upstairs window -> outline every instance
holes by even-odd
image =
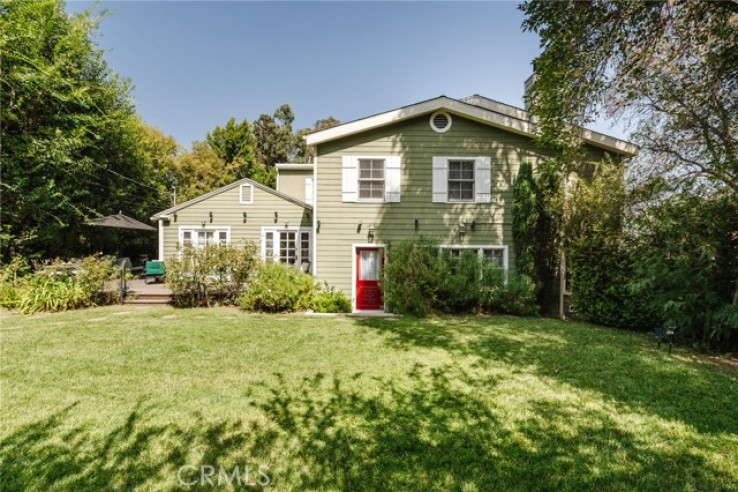
[[[359,200],[384,200],[385,184],[385,161],[382,159],[359,159],[359,176],[358,178]]]
[[[491,157],[456,157],[434,156],[432,160],[432,201],[438,203],[489,203],[491,198]]]
[[[401,156],[342,156],[342,165],[341,198],[342,202],[401,202],[402,167],[401,169]]]
[[[474,202],[474,197],[475,185],[474,160],[448,160],[448,202]]]

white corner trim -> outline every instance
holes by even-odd
[[[313,170],[313,203],[311,204],[313,208],[312,215],[312,249],[313,263],[311,264],[313,277],[317,278],[317,266],[318,264],[317,259],[318,255],[317,244],[318,239],[317,238],[318,230],[317,232],[318,210],[318,181],[317,177],[318,167],[318,160],[317,155],[314,157]]]
[[[164,261],[164,227],[163,223],[165,218],[160,218],[158,221],[158,261]]]

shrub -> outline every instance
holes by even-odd
[[[507,273],[503,270],[490,267],[483,268],[482,278],[481,305],[484,311],[493,313],[526,316],[533,316],[539,314],[539,308],[536,304],[536,291],[535,284],[529,276],[515,273]]]
[[[382,282],[387,307],[392,313],[425,316],[432,311],[460,314],[477,312],[481,310],[503,314],[528,315],[537,314],[535,285],[528,276],[505,272],[479,256],[474,249],[463,250],[459,256],[448,250],[439,250],[438,245],[429,241],[403,241],[388,251],[388,259]]]
[[[385,303],[390,312],[398,314],[406,314],[418,316],[426,316],[431,310],[435,304],[438,286],[437,272],[438,260],[438,244],[422,239],[418,241],[403,241],[387,250],[387,259],[381,284],[384,294]]]
[[[435,309],[448,313],[465,313],[474,312],[479,308],[480,294],[480,274],[482,266],[476,250],[468,249],[462,250],[461,254],[457,256],[443,248],[437,256],[436,279],[437,283]]]
[[[29,266],[25,258],[21,256],[15,256],[8,264],[0,264],[0,307],[11,309],[18,307],[20,300],[20,294],[18,290],[19,285],[22,281],[23,275],[29,270]]]
[[[92,255],[79,260],[79,269],[72,275],[67,269],[61,268],[61,260],[56,260],[46,263],[42,270],[22,276],[18,273],[29,270],[24,261],[18,261],[15,265],[11,264],[3,268],[1,275],[0,298],[3,306],[9,308],[19,308],[25,315],[43,311],[55,312],[112,303],[117,297],[117,292],[106,292],[106,284],[116,276],[117,271],[111,259],[98,255]]]
[[[324,290],[320,290],[315,292],[310,303],[311,309],[319,313],[346,313],[351,312],[351,302],[341,291],[334,288],[325,283]]]
[[[184,248],[180,255],[166,260],[166,284],[172,291],[173,304],[180,307],[210,306],[214,304],[233,304],[243,291],[245,285],[255,270],[258,263],[256,246],[249,241],[241,245],[210,245],[200,249],[190,247]]]
[[[313,277],[292,266],[276,263],[268,263],[259,265],[254,276],[237,302],[240,307],[249,311],[272,312],[285,312],[304,311],[310,308],[316,289]]]

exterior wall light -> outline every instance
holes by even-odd
[[[414,219],[414,226],[415,230],[418,230],[419,228],[419,219]]]
[[[277,223],[278,221],[278,211],[275,211],[274,214],[274,222]]]
[[[371,242],[374,238],[375,232],[374,228],[374,224],[370,224],[368,231],[368,237]]]
[[[213,221],[213,212],[211,212],[213,211],[209,212],[209,220],[211,224]]]
[[[471,231],[475,231],[476,223],[476,222],[477,221],[473,220],[470,225],[471,229]]]
[[[245,212],[243,212],[243,223],[247,223],[247,213]]]
[[[461,234],[465,234],[466,232],[466,223],[462,221],[460,221],[459,224],[459,233]]]

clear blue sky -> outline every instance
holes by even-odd
[[[395,3],[321,2],[317,3],[195,2],[159,2],[103,2],[101,8],[109,10],[96,37],[114,71],[133,80],[137,110],[146,122],[175,137],[180,144],[189,147],[192,141],[203,139],[207,131],[226,122],[229,117],[255,119],[262,113],[271,113],[282,103],[290,104],[296,116],[295,129],[310,126],[317,120],[331,115],[344,122],[440,95],[460,97],[477,93],[515,105],[522,105],[523,80],[531,74],[531,61],[539,52],[537,36],[521,31],[522,16],[514,2],[474,3]],[[92,5],[87,2],[69,2],[68,11],[80,11]]]

